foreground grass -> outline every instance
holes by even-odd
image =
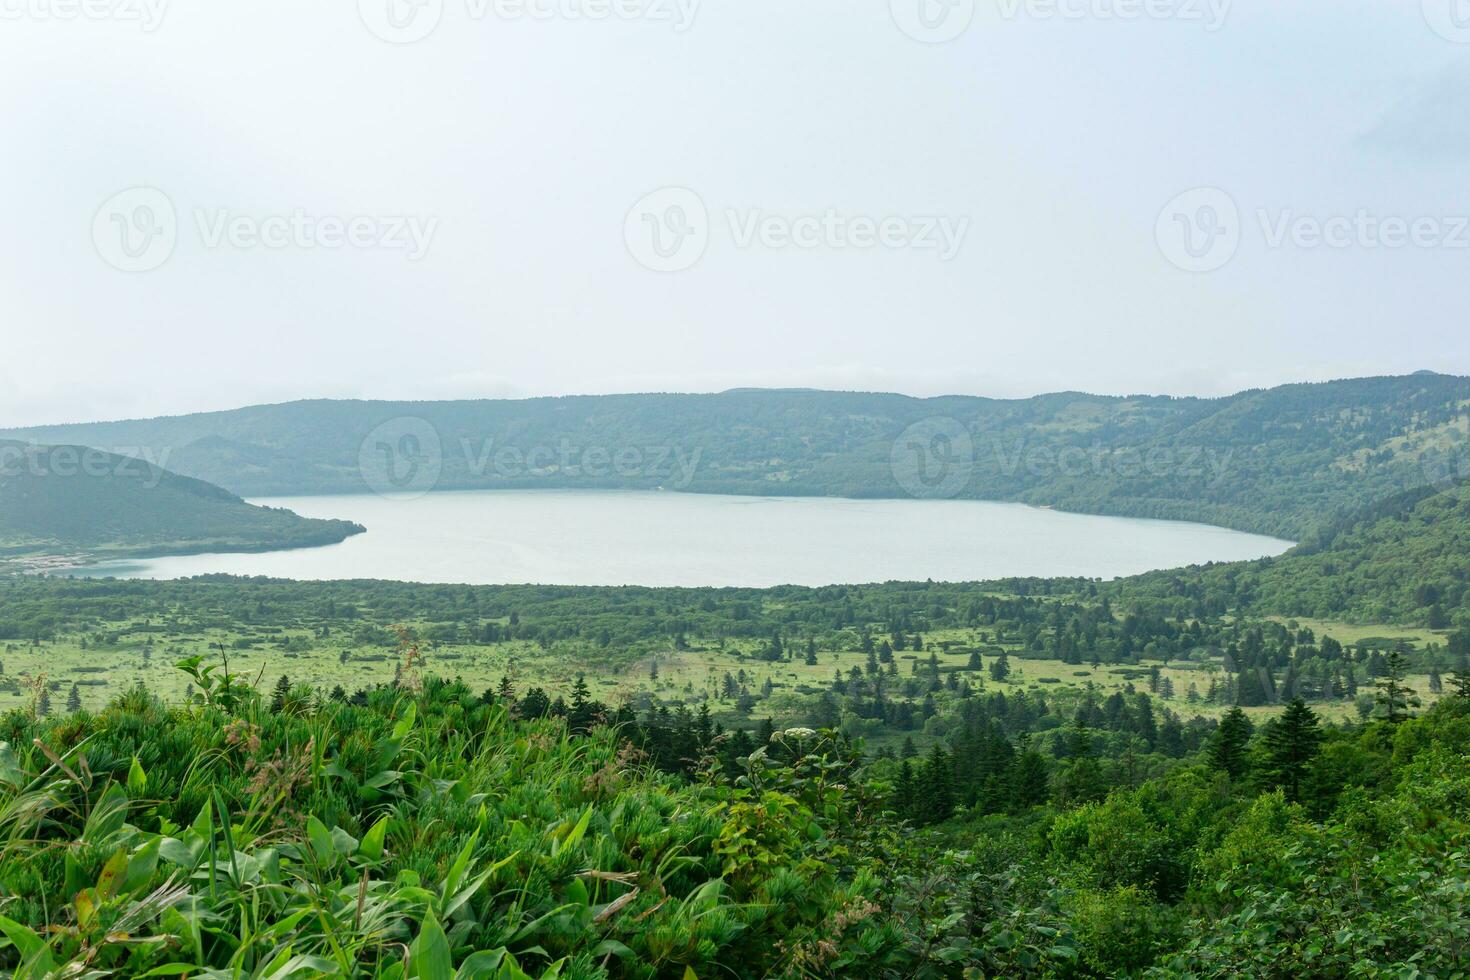
[[[873,888],[859,862],[839,881],[831,867],[834,813],[852,814],[850,805],[812,808],[794,797],[712,781],[688,785],[646,769],[612,728],[574,737],[560,720],[521,723],[461,685],[430,681],[423,690],[379,690],[362,706],[289,702],[274,714],[244,685],[210,680],[206,704],[172,709],[138,689],[103,710],[46,723],[16,712],[0,722],[0,933],[0,965],[18,977],[99,976],[474,978],[715,975],[761,977],[789,974],[827,917]]]

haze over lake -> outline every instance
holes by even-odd
[[[105,563],[80,573],[161,579],[220,573],[314,580],[374,578],[438,583],[693,586],[819,585],[900,580],[980,580],[1011,576],[1082,576],[1108,578],[1202,562],[1252,559],[1284,552],[1291,542],[1204,525],[1070,514],[1003,502],[768,498],[645,492],[539,491],[438,492],[406,501],[363,495],[257,499],[255,503],[290,509],[304,516],[345,518],[362,523],[369,531],[334,546],[268,553],[184,556]]]

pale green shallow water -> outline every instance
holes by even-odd
[[[406,501],[366,495],[275,498],[252,501],[311,516],[349,519],[367,526],[368,533],[330,547],[255,554],[202,555],[107,563],[81,573],[168,579],[216,572],[309,579],[377,578],[439,583],[700,586],[820,585],[898,580],[972,581],[1011,576],[1082,576],[1108,578],[1197,563],[1259,558],[1285,551],[1291,542],[1204,525],[1070,514],[1011,504],[969,501],[857,500],[830,498],[763,498],[669,493],[566,491],[475,491],[436,493]]]

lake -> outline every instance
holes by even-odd
[[[438,492],[406,501],[361,494],[258,499],[254,503],[288,508],[304,516],[351,519],[366,526],[369,532],[328,547],[254,554],[216,554],[109,562],[71,573],[143,578],[172,578],[218,573],[314,580],[369,578],[441,583],[698,586],[820,585],[905,580],[975,581],[1010,576],[1081,576],[1109,578],[1195,563],[1251,559],[1282,553],[1292,542],[1204,525],[1064,513],[1017,504],[950,500],[857,500],[833,498],[765,498],[648,492],[548,491]]]

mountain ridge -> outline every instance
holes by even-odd
[[[936,434],[966,444],[957,464],[965,471],[936,495],[1023,502],[1079,512],[1198,521],[1297,539],[1371,501],[1432,481],[1433,472],[1465,470],[1470,444],[1470,378],[1421,374],[1293,384],[1217,397],[1094,395],[1067,391],[1017,399],[784,389],[737,389],[715,394],[582,395],[447,401],[301,400],[189,415],[11,430],[6,435],[152,453],[167,467],[251,497],[378,490],[363,463],[375,451],[397,452],[393,438],[410,434],[433,465],[433,489],[672,489],[711,493],[872,498],[931,495],[899,469],[936,463],[928,457],[906,462],[898,457]],[[698,466],[682,484],[676,472],[644,466],[598,474],[565,456],[540,467],[501,467],[496,452],[544,452],[566,446],[576,454],[591,449],[655,456],[659,447],[698,455]]]
[[[141,458],[121,456],[81,446],[45,446],[0,440],[0,561],[65,556],[90,558],[269,550],[336,543],[365,529],[351,522],[303,518],[287,510],[253,505],[227,490],[203,480],[172,473]]]

